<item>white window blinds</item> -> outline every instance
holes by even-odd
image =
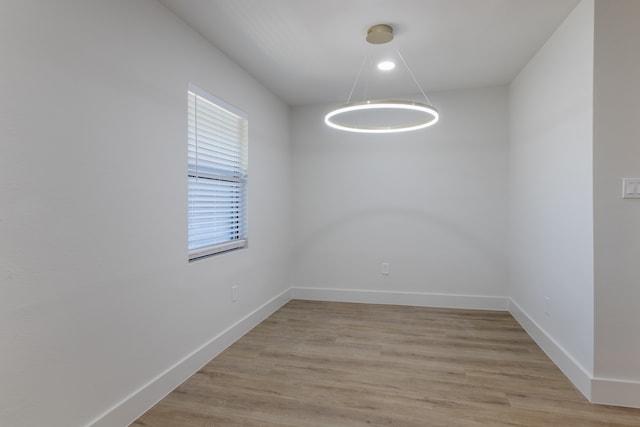
[[[247,241],[247,168],[248,122],[245,114],[199,89],[190,85],[188,93],[188,243],[189,261],[221,252],[244,247]]]

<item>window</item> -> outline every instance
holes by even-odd
[[[247,243],[247,228],[246,224],[247,210],[247,167],[248,121],[244,113],[190,84],[188,94],[188,245],[189,261],[222,252],[245,247]]]

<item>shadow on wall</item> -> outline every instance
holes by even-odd
[[[506,253],[500,250],[506,246],[491,243],[497,241],[495,233],[505,234],[503,229],[490,230],[486,229],[477,231],[471,227],[465,226],[464,219],[454,220],[423,211],[391,208],[385,207],[358,211],[340,217],[316,227],[308,226],[309,233],[300,233],[294,248],[294,255],[298,269],[304,276],[323,274],[328,265],[339,266],[342,272],[351,277],[358,264],[376,264],[386,258],[400,260],[408,266],[408,271],[421,275],[423,281],[430,279],[455,285],[462,281],[471,284],[475,279],[479,282],[494,282],[493,287],[504,285],[506,278]]]

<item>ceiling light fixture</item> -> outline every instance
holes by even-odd
[[[409,131],[426,128],[436,123],[439,119],[439,112],[434,108],[400,53],[396,48],[397,54],[426,101],[426,103],[407,100],[367,100],[359,102],[351,102],[352,95],[356,87],[366,61],[364,61],[357,75],[346,103],[326,114],[324,123],[333,128],[350,132],[367,133],[392,133]],[[365,41],[371,44],[384,44],[393,40],[393,28],[385,23],[369,27]]]
[[[394,69],[395,67],[395,63],[391,61],[383,61],[379,63],[378,62],[377,68],[382,71],[389,71]]]

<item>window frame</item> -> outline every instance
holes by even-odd
[[[245,112],[194,85],[189,82],[187,95],[187,245],[189,262],[234,250],[248,247],[248,117]],[[206,114],[208,119],[212,113],[215,120],[204,119]],[[199,105],[204,111],[198,111]],[[223,218],[230,214],[228,220]]]

